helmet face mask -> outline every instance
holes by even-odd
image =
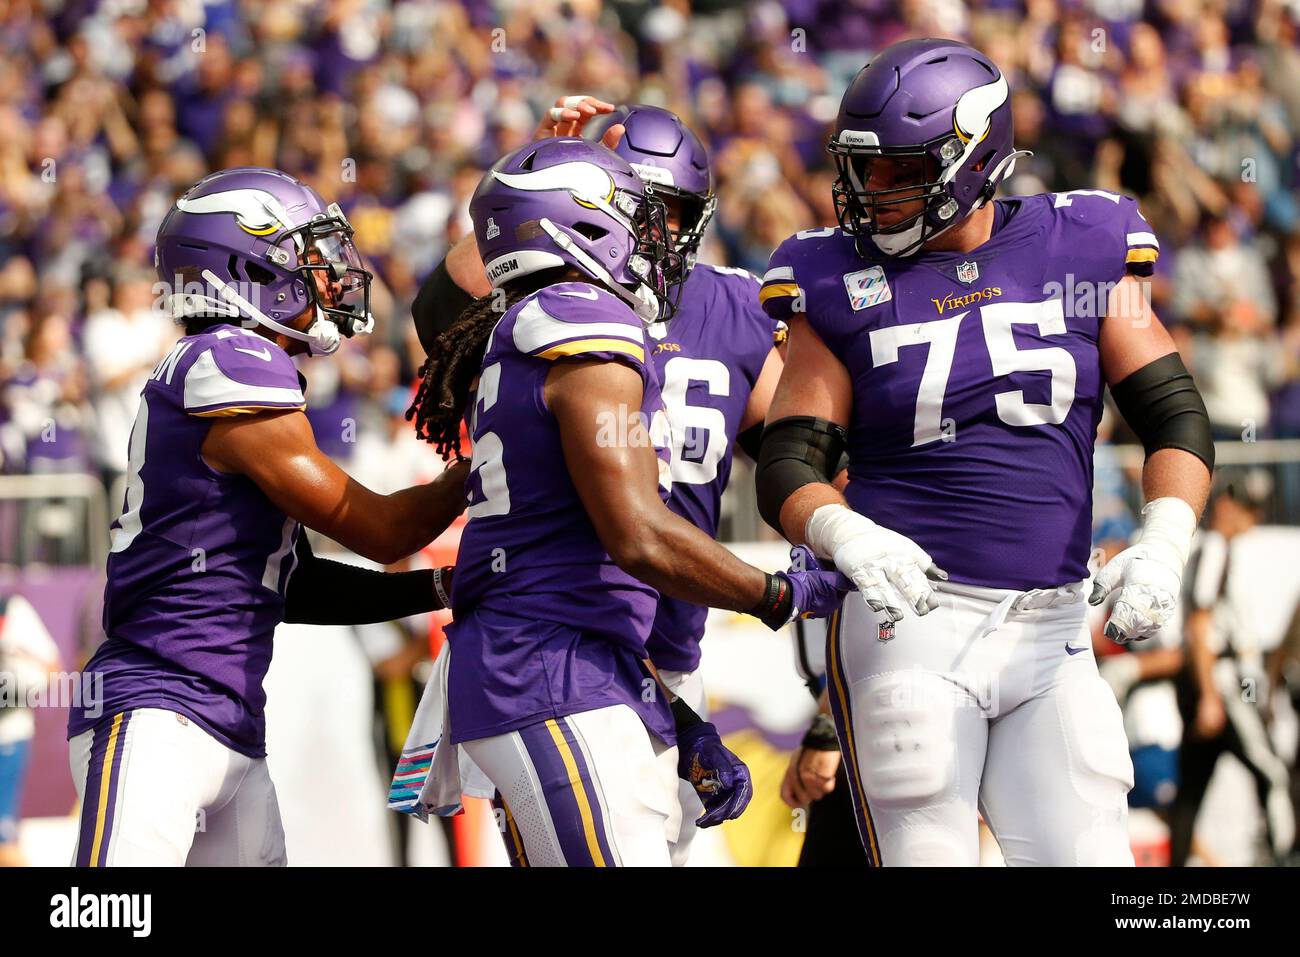
[[[658,196],[669,210],[676,213],[676,225],[669,223],[672,246],[680,258],[681,280],[684,280],[694,266],[705,231],[716,210],[716,197],[712,194],[698,194],[667,186],[646,183],[647,194]]]
[[[338,327],[342,335],[349,338],[365,330],[366,320],[371,314],[370,292],[373,274],[365,268],[353,242],[354,231],[339,206],[331,203],[323,215],[318,215],[305,225],[278,235],[273,245],[280,246],[290,238],[301,252],[296,271],[302,274],[307,288],[309,302]]]
[[[916,147],[860,147],[846,146],[833,141],[828,148],[834,159],[838,173],[833,189],[837,219],[845,232],[856,237],[869,236],[876,240],[876,246],[889,255],[907,256],[944,229],[927,228],[926,217],[952,221],[958,206],[945,192],[938,162],[929,143]]]
[[[659,321],[666,322],[674,315],[680,301],[681,283],[685,276],[685,257],[679,249],[674,231],[669,227],[667,205],[664,200],[648,187],[643,196],[638,198],[633,223],[636,229],[637,245],[629,267],[654,293],[662,306]]]

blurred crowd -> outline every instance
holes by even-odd
[[[529,138],[541,111],[563,92],[663,105],[683,115],[710,147],[721,204],[703,258],[762,272],[771,249],[795,230],[835,222],[825,141],[842,89],[875,49],[911,36],[942,35],[968,39],[997,61],[1012,82],[1018,145],[1035,153],[1019,163],[1008,193],[1100,187],[1137,195],[1163,246],[1152,295],[1201,384],[1218,438],[1300,437],[1300,211],[1295,130],[1300,130],[1300,3],[1275,0],[788,0],[647,3],[636,0],[280,0],[7,0],[0,5],[0,458],[6,473],[90,472],[111,488],[126,468],[127,438],[139,388],[178,330],[160,315],[152,267],[152,236],[173,198],[209,170],[238,165],[276,166],[303,178],[343,206],[378,280],[376,336],[348,344],[341,361],[311,362],[309,407],[322,446],[355,468],[394,477],[386,453],[415,476],[434,467],[406,437],[400,418],[421,355],[406,312],[421,280],[468,227],[466,202],[486,164]]]

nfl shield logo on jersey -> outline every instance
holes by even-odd
[[[890,620],[879,622],[878,640],[882,642],[892,640],[895,636],[895,623]]]
[[[972,260],[967,262],[961,263],[956,266],[956,276],[959,281],[968,284],[972,283],[979,278],[979,273],[978,264]]]
[[[891,300],[892,295],[882,266],[876,265],[860,271],[844,275],[843,279],[850,299],[852,309],[856,311]]]

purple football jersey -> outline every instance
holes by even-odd
[[[566,469],[558,424],[544,402],[544,385],[553,361],[569,357],[621,362],[640,372],[645,387],[641,409],[660,457],[660,494],[666,498],[671,485],[667,445],[667,425],[642,321],[615,295],[584,283],[562,283],[528,296],[506,312],[489,338],[471,414],[473,467],[467,483],[468,521],[461,539],[453,586],[454,623],[447,630],[453,648],[448,687],[453,742],[495,735],[542,720],[615,704],[629,704],[658,736],[673,741],[672,718],[663,696],[645,694],[647,678],[640,665],[659,593],[617,567],[602,545]],[[618,421],[592,423],[599,441],[627,442],[630,437]]]
[[[805,313],[810,326],[845,366],[852,380],[853,412],[849,426],[850,483],[845,494],[851,508],[917,541],[956,582],[1012,589],[1052,587],[1086,578],[1090,546],[1093,448],[1104,388],[1097,337],[1110,292],[1127,272],[1148,272],[1159,246],[1133,200],[1095,189],[998,200],[993,236],[974,252],[924,252],[907,259],[856,255],[853,240],[837,228],[808,230],[786,240],[773,255],[760,295],[770,316],[788,320]]]
[[[669,323],[649,326],[648,339],[672,433],[672,491],[668,503],[670,509],[713,537],[718,533],[721,499],[729,480],[734,448],[751,392],[774,343],[775,325],[758,303],[758,280],[745,270],[697,264],[683,287],[679,308]],[[661,595],[647,648],[656,666],[674,671],[693,671],[698,666],[707,608]]]
[[[166,708],[189,717],[228,747],[253,757],[265,755],[263,679],[270,663],[273,631],[282,619],[284,589],[293,568],[298,523],[284,515],[248,477],[214,471],[199,454],[213,417],[305,406],[302,380],[292,360],[281,348],[251,330],[222,325],[182,339],[155,369],[144,388],[130,439],[129,470],[123,513],[112,525],[103,619],[106,638],[84,669],[103,676],[103,716],[141,707]],[[68,726],[72,737],[101,719],[74,709]]]

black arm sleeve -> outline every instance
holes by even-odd
[[[454,322],[468,305],[475,301],[473,297],[458,286],[450,276],[444,258],[422,284],[411,307],[411,311],[418,337],[426,353],[430,353],[433,341]]]
[[[1178,353],[1174,352],[1145,365],[1111,388],[1111,394],[1120,413],[1142,443],[1148,457],[1159,449],[1174,448],[1186,451],[1200,458],[1213,473],[1215,453],[1207,411],[1196,385]]]
[[[838,468],[847,442],[847,434],[844,428],[827,420],[806,416],[785,417],[764,428],[756,475],[757,498],[760,513],[766,522],[784,536],[779,519],[781,508],[790,495],[803,486],[814,483],[829,483],[834,477],[833,468]]]
[[[325,625],[348,625],[397,620],[415,614],[443,608],[436,594],[433,581],[434,571],[430,569],[396,573],[386,573],[314,556],[304,530],[299,536],[295,549],[297,564],[286,587],[284,622]]]

